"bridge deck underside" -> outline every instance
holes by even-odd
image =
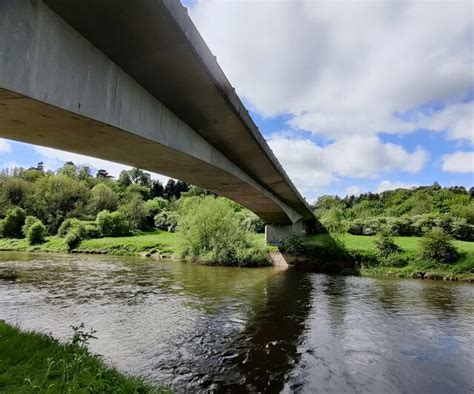
[[[164,174],[194,184],[231,199],[250,209],[268,223],[287,224],[289,220],[287,215],[279,205],[249,184],[221,169],[184,153],[137,135],[120,129],[12,92],[4,89],[0,89],[0,136],[11,139],[64,150],[138,167],[150,171]]]

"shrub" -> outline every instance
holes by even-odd
[[[79,233],[82,239],[87,237],[87,232],[85,223],[80,220],[76,218],[69,218],[64,220],[58,230],[58,236],[62,238],[66,237],[69,232],[74,229],[76,229]]]
[[[67,245],[68,249],[68,251],[70,251],[77,247],[81,242],[83,238],[82,238],[80,233],[77,228],[72,228],[67,234],[65,238],[65,241]]]
[[[3,235],[4,223],[4,219],[1,219],[0,222],[0,237],[1,237],[5,236]]]
[[[25,222],[23,226],[22,227],[22,232],[25,237],[27,237],[27,235],[28,231],[32,225],[40,220],[34,216],[28,216],[25,218]]]
[[[420,242],[421,249],[420,250],[420,258],[441,263],[453,263],[458,259],[459,255],[448,234],[440,228],[434,228],[427,232]]]
[[[415,234],[415,230],[412,225],[412,221],[407,217],[388,217],[386,223],[384,227],[384,231],[391,235],[398,236],[411,236]]]
[[[168,201],[160,197],[156,197],[156,198],[149,200],[145,202],[145,223],[146,227],[151,228],[155,226],[155,217],[161,212],[165,209],[168,204]]]
[[[156,215],[154,219],[155,223],[155,226],[159,229],[172,232],[175,232],[177,228],[178,224],[179,216],[178,212],[174,211],[163,211]]]
[[[103,236],[96,223],[94,222],[87,222],[86,224],[85,222],[85,227],[87,238],[92,238],[92,239],[96,238],[100,238]]]
[[[265,230],[265,224],[263,220],[255,214],[248,210],[246,209],[241,212],[240,213],[240,218],[242,226],[248,231],[254,233],[263,233]]]
[[[180,210],[179,228],[180,238],[180,255],[187,260],[204,262],[209,264],[224,265],[246,265],[266,262],[265,253],[258,248],[250,246],[249,233],[240,225],[239,220],[235,212],[224,198],[203,197],[195,199]]]
[[[464,218],[453,218],[451,224],[451,233],[453,237],[460,240],[469,241],[474,241],[474,225],[467,223],[467,220]]]
[[[98,230],[105,236],[117,237],[118,236],[127,235],[129,232],[128,225],[127,221],[125,217],[121,212],[117,211],[111,213],[107,211],[102,211],[97,215],[96,222]]]
[[[302,256],[306,253],[306,249],[305,245],[303,241],[303,236],[299,235],[293,235],[282,243],[281,249],[286,252],[292,255],[298,256]]]
[[[386,257],[392,254],[400,252],[401,248],[396,244],[391,236],[386,233],[380,233],[374,241],[375,245],[375,249],[378,256],[382,257]]]
[[[379,258],[381,267],[382,266],[389,267],[394,267],[401,268],[407,266],[413,258],[413,257],[405,253],[393,253]]]
[[[3,237],[19,238],[23,238],[22,228],[25,223],[26,215],[25,211],[19,207],[15,208],[9,209],[3,223]]]
[[[36,244],[41,243],[45,241],[46,232],[46,228],[43,223],[39,220],[37,219],[35,222],[28,227],[26,234],[27,239],[29,244]]]

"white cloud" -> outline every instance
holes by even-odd
[[[361,190],[358,186],[354,185],[353,186],[347,187],[346,190],[347,195],[352,195],[356,196],[360,194],[361,194]]]
[[[0,152],[10,152],[11,150],[11,145],[4,139],[0,138]]]
[[[87,165],[95,170],[102,169],[106,169],[108,173],[117,178],[121,171],[130,169],[132,167],[100,159],[83,155],[40,146],[34,146],[35,151],[42,156],[46,168],[54,170],[62,166],[67,161],[71,161],[78,165]],[[151,173],[152,177],[166,183],[169,178],[159,174]]]
[[[444,155],[442,158],[442,170],[446,172],[457,173],[469,173],[474,175],[474,151],[459,151],[451,154]]]
[[[260,114],[271,115],[286,113],[293,115],[290,126],[328,135],[333,140],[349,135],[372,135],[381,131],[401,133],[415,130],[417,123],[403,121],[393,115],[409,111],[429,102],[440,101],[448,104],[448,122],[437,117],[431,122],[449,128],[450,138],[466,138],[467,129],[449,115],[456,115],[456,110],[449,110],[450,106],[458,102],[473,85],[473,3],[468,1],[437,2],[413,1],[348,2],[312,1],[234,1],[202,0],[196,2],[190,10],[190,15],[239,93],[248,99]]]
[[[393,190],[401,188],[405,189],[409,189],[414,187],[418,185],[415,184],[396,181],[382,180],[384,181],[381,181],[376,189],[376,193],[380,193],[384,191]]]
[[[323,147],[308,139],[292,139],[282,134],[274,134],[269,141],[269,145],[298,188],[307,193],[311,189],[326,186],[342,177],[361,178],[374,178],[385,172],[396,170],[415,173],[421,170],[426,162],[428,155],[421,147],[411,153],[398,145],[390,143],[385,143],[375,136],[366,138],[355,136],[346,138],[329,144]]]

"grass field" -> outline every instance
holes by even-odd
[[[445,278],[474,279],[474,242],[458,241],[452,241],[460,254],[459,260],[453,264],[443,264],[423,261],[418,257],[420,237],[394,237],[394,241],[402,248],[403,254],[408,262],[405,266],[400,267],[388,266],[381,264],[373,266],[373,260],[376,260],[375,251],[375,236],[362,236],[358,235],[344,234],[339,237],[340,241],[344,244],[345,248],[361,262],[360,272],[362,275],[373,276],[422,277],[426,274],[434,278]],[[328,242],[328,235],[319,235],[308,237],[305,243],[310,246],[315,246],[324,247]],[[371,260],[371,264],[364,264],[364,259]]]
[[[0,393],[7,393],[148,393],[167,392],[153,387],[139,379],[127,376],[112,368],[106,366],[100,358],[89,353],[85,347],[73,343],[63,344],[48,336],[32,332],[23,332],[12,326],[0,321]]]

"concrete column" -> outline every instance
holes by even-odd
[[[302,220],[298,220],[298,221],[291,225],[284,225],[280,226],[267,224],[265,227],[265,239],[267,244],[273,244],[285,241],[294,235],[305,235],[305,227]]]

